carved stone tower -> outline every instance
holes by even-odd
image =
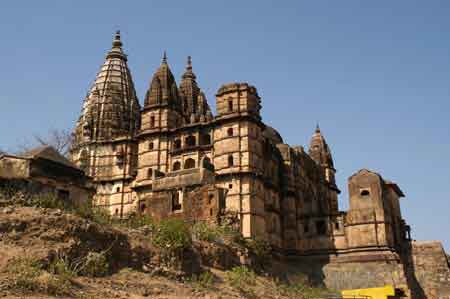
[[[317,125],[314,133],[311,139],[309,150],[309,154],[312,159],[325,170],[325,177],[330,187],[330,189],[334,191],[333,198],[331,204],[330,211],[335,211],[336,213],[338,209],[337,196],[340,192],[336,184],[335,177],[336,169],[334,168],[334,164],[332,156],[331,151],[325,139],[320,130],[319,126]]]
[[[257,93],[256,88],[245,83],[234,83],[224,85],[217,91],[216,98],[217,115],[215,119],[217,127],[214,133],[214,164],[216,172],[216,180],[219,186],[228,190],[226,205],[228,209],[237,211],[240,215],[242,232],[245,237],[251,237],[257,235],[265,235],[266,230],[264,217],[252,216],[264,214],[264,198],[257,195],[255,190],[261,185],[261,178],[256,175],[264,173],[261,138],[264,127],[261,121],[260,112],[260,99]]]
[[[122,43],[120,39],[120,33],[118,30],[112,44],[112,49],[108,52],[106,59],[84,101],[81,115],[76,125],[74,133],[74,143],[71,150],[71,158],[74,163],[85,171],[87,175],[91,176],[96,184],[97,190],[95,201],[97,205],[108,207],[113,215],[120,216],[124,215],[124,207],[132,201],[131,192],[129,186],[135,175],[137,159],[137,144],[135,139],[140,121],[140,108],[131,76],[127,63],[127,58],[122,49]]]

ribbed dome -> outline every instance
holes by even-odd
[[[267,125],[262,134],[267,138],[274,144],[282,144],[283,142],[282,136],[278,133],[279,132],[272,127],[268,126]]]
[[[332,157],[331,152],[328,145],[325,140],[320,130],[319,126],[317,126],[315,132],[312,137],[310,144],[309,150],[309,154],[313,160],[315,160],[317,164],[330,168],[334,168],[333,160]]]
[[[178,89],[173,75],[167,63],[166,55],[164,52],[164,56],[160,66],[153,76],[149,89],[147,92],[144,106],[162,104],[169,104],[174,105],[181,110],[179,97],[178,94]]]
[[[133,137],[139,128],[140,116],[140,108],[132,79],[127,63],[127,58],[121,47],[120,32],[117,32],[114,39],[112,48],[108,53],[105,61],[83,103],[82,113],[75,130],[75,146],[78,144],[98,140],[109,140],[123,136]]]

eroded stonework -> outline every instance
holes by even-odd
[[[313,134],[308,153],[302,147],[286,145],[277,131],[264,123],[260,114],[261,100],[255,87],[245,83],[233,83],[222,85],[216,93],[216,113],[213,117],[205,95],[197,84],[190,56],[185,71],[178,86],[168,64],[165,53],[161,65],[152,77],[144,102],[144,106],[140,108],[120,38],[117,33],[111,50],[84,102],[82,113],[75,130],[75,141],[71,153],[72,160],[92,178],[97,188],[95,203],[106,208],[116,217],[123,217],[132,212],[149,214],[156,219],[175,217],[191,221],[218,221],[221,214],[230,211],[238,215],[240,229],[244,237],[261,238],[267,240],[276,249],[297,257],[321,257],[328,261],[328,268],[324,270],[329,282],[339,278],[332,271],[335,260],[341,265],[347,264],[352,273],[359,273],[361,263],[373,265],[379,285],[387,282],[382,265],[387,263],[395,268],[396,278],[389,280],[399,285],[408,285],[405,265],[413,264],[410,229],[402,217],[399,199],[404,196],[399,186],[364,168],[349,178],[350,210],[339,211],[337,198],[340,192],[335,181],[336,171],[330,148],[318,126]]]

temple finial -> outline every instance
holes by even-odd
[[[319,124],[317,121],[315,132],[318,133],[320,133],[320,129]]]
[[[120,30],[117,30],[115,34],[115,36],[113,42],[113,47],[121,47],[122,45],[120,33]]]
[[[192,70],[192,61],[191,56],[188,56],[187,59],[187,64],[186,69],[188,70]]]
[[[166,50],[164,50],[163,55],[162,63],[165,63],[163,64],[167,63],[167,57]]]

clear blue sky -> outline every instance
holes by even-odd
[[[412,226],[414,239],[441,239],[450,250],[450,32],[450,1],[440,1],[217,1],[15,1],[3,2],[0,12],[0,56],[2,61],[0,75],[0,148],[13,150],[23,140],[34,134],[44,134],[51,128],[72,128],[79,114],[82,101],[110,46],[114,31],[120,28],[131,70],[141,102],[153,73],[160,63],[163,50],[167,49],[169,62],[176,77],[180,78],[188,54],[193,56],[194,71],[210,102],[214,107],[214,93],[222,83],[234,81],[247,81],[256,86],[262,98],[264,121],[278,129],[288,144],[307,145],[318,121],[333,151],[339,187],[344,191],[340,198],[340,208],[347,208],[347,178],[358,169],[369,168],[398,183],[407,196],[402,202],[403,215]]]

